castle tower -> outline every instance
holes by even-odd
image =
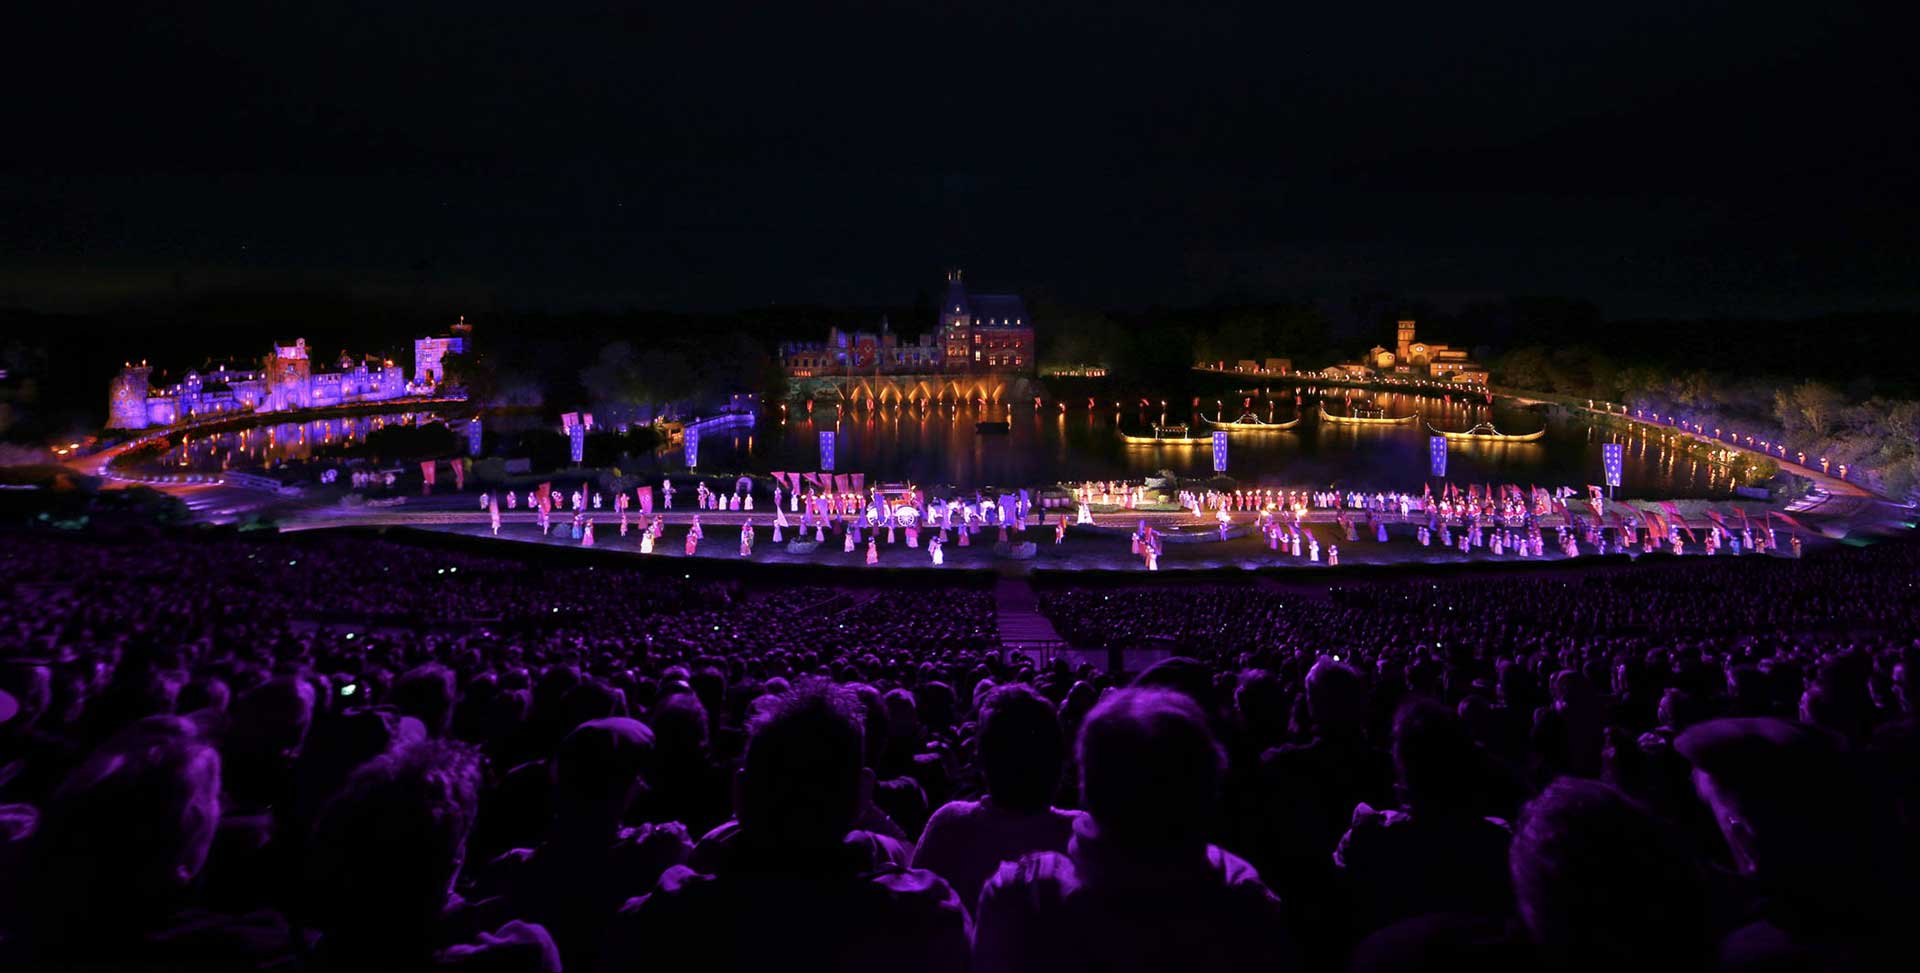
[[[144,363],[140,366],[133,366],[129,363],[120,371],[110,385],[108,429],[141,429],[149,426],[148,400],[151,369]]]
[[[970,363],[972,320],[971,305],[963,281],[963,272],[957,268],[949,271],[947,277],[949,284],[945,300],[941,308],[939,333],[943,339],[945,361],[950,365],[957,363],[964,368]]]
[[[1399,320],[1397,324],[1397,343],[1396,360],[1400,362],[1410,362],[1410,345],[1414,342],[1416,321],[1412,320]]]
[[[305,408],[311,404],[311,366],[304,338],[300,338],[290,345],[276,344],[266,363],[267,401],[266,409],[271,412]]]

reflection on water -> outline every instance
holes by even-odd
[[[391,425],[412,425],[439,421],[436,415],[427,411],[389,414],[355,416],[261,425],[235,430],[184,436],[171,443],[157,462],[166,467],[204,472],[277,466],[283,462],[323,458],[344,447],[363,443],[371,432]]]
[[[866,473],[871,480],[910,480],[919,484],[1028,485],[1085,479],[1138,478],[1171,470],[1183,477],[1205,478],[1213,472],[1211,450],[1176,446],[1131,447],[1121,442],[1116,430],[1142,434],[1157,422],[1186,423],[1197,437],[1211,431],[1190,403],[1162,413],[1158,400],[1143,408],[1138,399],[1116,410],[1108,400],[1090,413],[1081,398],[1062,413],[1056,403],[995,406],[990,418],[1012,418],[1006,433],[979,433],[974,423],[990,414],[970,406],[901,407],[849,410],[837,418],[831,407],[782,419],[778,411],[762,416],[757,427],[707,433],[700,441],[699,471],[706,474],[817,470],[819,431],[837,430],[837,471]],[[1228,474],[1242,481],[1297,488],[1332,485],[1418,491],[1428,484],[1428,425],[1457,432],[1489,419],[1501,432],[1520,434],[1541,428],[1537,412],[1397,393],[1373,396],[1387,416],[1417,415],[1420,421],[1384,427],[1322,423],[1312,393],[1302,398],[1302,422],[1291,430],[1232,433]],[[1600,480],[1602,443],[1625,441],[1622,496],[1725,496],[1733,486],[1727,470],[1654,441],[1576,423],[1552,426],[1546,439],[1530,443],[1452,442],[1448,470],[1452,482],[1584,487]],[[207,471],[276,465],[290,460],[321,459],[387,425],[439,421],[431,412],[324,419],[188,437],[171,444],[161,461],[172,468]],[[1229,420],[1249,411],[1263,421],[1288,421],[1296,415],[1292,393],[1279,389],[1271,400],[1256,394],[1219,404]],[[683,451],[676,446],[633,464],[635,472],[685,471]],[[1329,412],[1346,413],[1345,396],[1327,396]],[[1201,407],[1211,418],[1215,400],[1205,399]]]
[[[816,469],[819,430],[837,430],[837,468],[881,479],[903,479],[925,484],[1016,485],[1069,480],[1142,477],[1170,469],[1183,477],[1207,477],[1213,472],[1211,450],[1177,446],[1127,446],[1116,430],[1143,435],[1155,422],[1185,423],[1196,437],[1212,432],[1188,401],[1163,413],[1157,400],[1142,408],[1138,399],[1117,410],[1108,400],[1089,413],[1082,398],[1062,413],[1056,405],[1014,404],[1008,433],[977,433],[975,422],[987,414],[967,406],[901,407],[849,410],[837,418],[831,407],[781,420],[777,413],[763,418],[758,429],[703,437],[699,457],[701,471]],[[1291,430],[1232,433],[1228,474],[1241,480],[1293,487],[1336,484],[1363,488],[1419,490],[1428,483],[1428,425],[1459,432],[1488,419],[1504,433],[1529,433],[1541,427],[1537,412],[1393,393],[1373,397],[1389,416],[1418,415],[1419,422],[1387,426],[1359,426],[1321,422],[1311,393],[1302,398],[1302,422]],[[1582,487],[1601,478],[1601,444],[1620,439],[1613,431],[1573,424],[1552,427],[1544,440],[1529,443],[1452,442],[1448,470],[1451,481]],[[1717,496],[1731,492],[1727,470],[1651,441],[1627,436],[1620,495]],[[1221,402],[1228,420],[1247,412],[1264,421],[1288,421],[1296,415],[1292,395]],[[1326,398],[1329,412],[1346,413],[1345,397],[1334,393]],[[1216,415],[1211,398],[1201,404],[1207,418]],[[992,418],[1010,414],[999,406]]]

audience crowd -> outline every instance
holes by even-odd
[[[1898,925],[1914,906],[1920,686],[1920,546],[1895,542],[1790,560],[1691,560],[1580,571],[1285,585],[1042,586],[1041,607],[1072,645],[1154,662],[1137,673],[1109,674],[1072,658],[1000,652],[991,591],[963,585],[907,590],[698,581],[641,566],[476,554],[359,536],[155,532],[133,541],[43,530],[0,534],[0,968],[676,970],[1011,970],[1880,969],[1909,964]]]

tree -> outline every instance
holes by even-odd
[[[1846,404],[1845,398],[1837,389],[1820,382],[1804,382],[1796,386],[1775,392],[1775,417],[1789,433],[1803,432],[1824,440],[1832,430],[1835,421]]]

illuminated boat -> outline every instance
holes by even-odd
[[[1448,431],[1435,428],[1430,423],[1426,425],[1433,433],[1441,435],[1452,441],[1526,442],[1536,441],[1545,437],[1547,431],[1543,429],[1527,434],[1502,434],[1489,422],[1484,421],[1464,431]]]
[[[1149,436],[1136,436],[1122,432],[1118,433],[1123,442],[1130,446],[1174,446],[1212,448],[1212,436],[1193,437],[1185,424],[1163,425],[1152,425],[1153,434]]]
[[[1237,420],[1225,422],[1201,416],[1202,420],[1212,426],[1233,431],[1277,431],[1290,429],[1298,425],[1301,420],[1298,416],[1292,420],[1281,422],[1272,422],[1262,421],[1250,413],[1245,413]]]
[[[1344,416],[1331,414],[1326,411],[1323,402],[1319,406],[1319,415],[1322,420],[1335,423],[1367,425],[1395,425],[1413,422],[1419,419],[1417,415],[1398,417],[1351,415]]]

